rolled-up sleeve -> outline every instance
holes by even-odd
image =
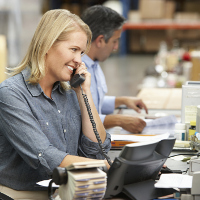
[[[60,151],[54,147],[53,146],[49,146],[46,150],[43,150],[39,151],[38,158],[40,162],[45,168],[48,174],[52,174],[54,168],[55,168],[60,165],[60,164],[63,160],[67,154],[67,153]]]
[[[84,135],[82,135],[82,136],[79,147],[79,155],[82,156],[91,158],[96,159],[105,159],[105,158],[102,153],[101,149],[98,143],[92,141]],[[107,131],[106,136],[106,138],[103,144],[102,144],[104,149],[107,154],[111,147],[111,136]]]
[[[115,108],[115,98],[117,97],[113,96],[105,96],[103,100],[103,102],[101,110],[102,114],[106,114],[105,115],[113,113]]]

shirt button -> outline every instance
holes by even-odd
[[[47,127],[49,125],[47,121],[46,123]]]
[[[66,132],[66,129],[64,129],[64,132]]]
[[[58,110],[58,114],[59,113],[62,111]]]
[[[39,153],[39,157],[43,156],[41,155],[43,154]]]

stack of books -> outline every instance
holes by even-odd
[[[105,165],[104,161],[98,160],[97,161],[81,162],[75,163],[67,167],[66,167],[68,175],[68,180],[67,184],[59,186],[59,195],[62,200],[70,200],[74,199],[76,200],[97,199],[101,199],[104,197],[106,189],[107,181],[107,174],[97,167],[104,167]]]

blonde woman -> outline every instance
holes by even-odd
[[[43,16],[37,28],[27,53],[20,65],[11,71],[12,76],[0,84],[0,192],[1,192],[15,199],[48,199],[47,192],[44,188],[37,187],[36,182],[50,178],[55,167],[64,167],[74,162],[87,161],[93,159],[104,159],[94,133],[82,95],[80,87],[71,89],[68,83],[71,79],[73,70],[76,69],[76,74],[84,74],[85,80],[82,84],[83,92],[87,95],[96,126],[106,152],[108,152],[111,146],[110,141],[110,136],[105,130],[93,102],[90,90],[90,73],[88,73],[84,63],[81,62],[81,56],[89,51],[91,40],[91,32],[88,26],[77,16],[66,10],[59,9],[49,11]]]

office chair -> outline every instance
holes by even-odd
[[[15,200],[10,197],[0,192],[0,200]]]

